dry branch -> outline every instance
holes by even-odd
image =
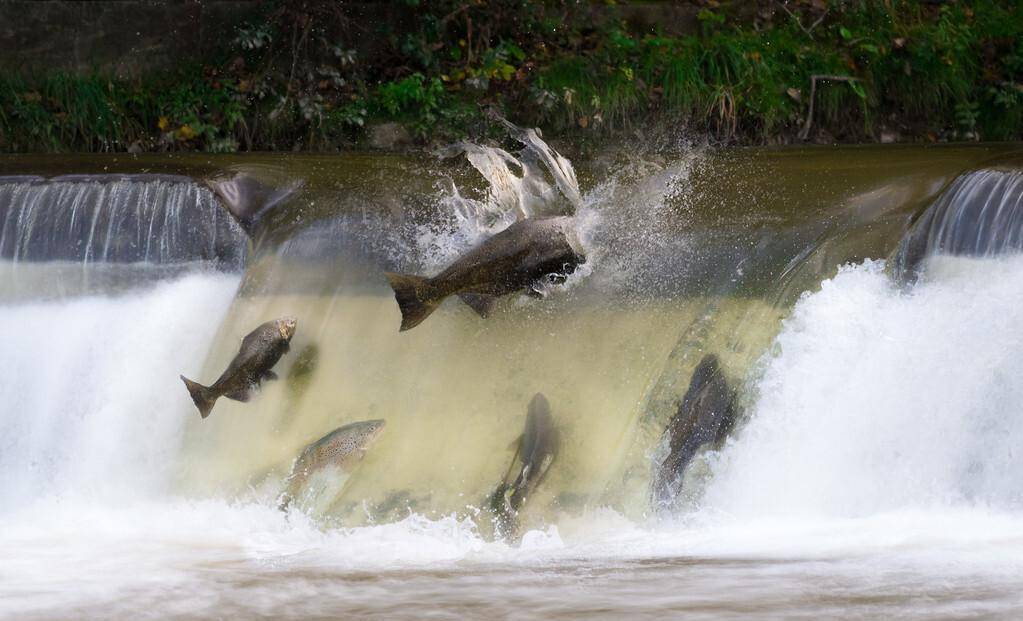
[[[860,79],[850,76],[845,76],[821,74],[815,74],[811,76],[811,88],[808,108],[806,120],[804,126],[799,135],[800,140],[806,140],[809,134],[812,125],[814,109],[816,88],[818,80],[824,80],[838,82],[856,82]]]

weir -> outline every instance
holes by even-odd
[[[865,344],[831,318],[829,300],[874,319],[855,324],[864,331],[880,325],[891,339],[922,318],[920,303],[906,300],[878,261],[890,256],[899,270],[908,245],[924,243],[927,261],[954,254],[981,258],[1020,250],[1021,173],[992,148],[811,150],[796,157],[789,151],[687,151],[634,155],[625,150],[574,164],[532,135],[522,137],[520,153],[469,144],[424,168],[416,159],[400,165],[406,176],[380,187],[345,172],[346,158],[275,161],[275,175],[306,183],[302,194],[265,217],[267,230],[251,247],[242,230],[199,178],[149,176],[0,178],[0,253],[19,287],[1,289],[8,342],[19,344],[0,380],[0,395],[19,395],[0,422],[6,481],[0,508],[47,493],[88,493],[101,479],[126,494],[237,500],[273,507],[293,460],[304,446],[342,424],[384,418],[387,427],[331,505],[317,508],[310,518],[346,527],[454,515],[491,532],[484,504],[508,469],[534,393],[546,395],[560,440],[554,464],[520,515],[524,530],[557,525],[565,535],[599,508],[638,522],[652,514],[651,479],[666,450],[662,436],[701,358],[713,353],[738,397],[739,422],[724,446],[701,451],[686,470],[676,517],[714,508],[731,511],[779,510],[783,477],[768,465],[777,453],[793,454],[786,437],[803,446],[842,434],[813,427],[840,386],[806,383],[834,346],[854,368]],[[519,216],[574,212],[589,258],[584,268],[540,299],[505,297],[486,321],[452,298],[421,325],[405,334],[383,270],[431,274]],[[201,421],[176,375],[211,383],[237,351],[239,339],[261,322],[286,314],[299,318],[291,353],[275,368],[280,377],[248,404],[221,399],[208,419]],[[965,498],[1010,500],[1023,493],[1002,476],[1016,462],[989,460],[956,444],[945,449],[962,454],[945,490]],[[919,296],[954,305],[961,279],[920,288]],[[48,355],[28,353],[49,323],[63,325]],[[861,432],[855,417],[875,406],[849,395],[848,433]],[[136,268],[114,286],[96,276],[124,263]],[[1004,295],[1016,295],[1015,278],[998,262],[989,272],[1003,275]],[[877,374],[851,372],[850,382],[866,393]],[[234,174],[258,163],[223,160],[221,172]],[[903,416],[896,437],[908,443],[915,419]],[[975,356],[1009,356],[1006,346],[974,350]],[[68,383],[47,384],[51,359]],[[863,432],[868,453],[889,446]],[[965,403],[945,432],[967,423]],[[995,304],[977,312],[994,320],[1005,309]],[[908,347],[928,348],[928,338],[909,335]],[[996,425],[1001,407],[985,411],[985,424]],[[27,459],[36,464],[28,474],[9,465]],[[55,281],[63,284],[64,299],[50,302]],[[828,507],[859,513],[845,498]],[[86,288],[67,285],[84,275],[95,280]],[[865,507],[889,502],[863,493]],[[364,170],[367,156],[353,156],[352,166]],[[831,460],[836,478],[850,465]],[[934,387],[922,374],[914,390]],[[933,325],[936,336],[953,327]]]
[[[176,276],[199,269],[234,271],[243,268],[249,242],[237,223],[205,186],[184,175],[136,174],[66,174],[49,177],[20,175],[0,176],[0,295],[10,299],[78,295],[89,292],[104,293],[133,288],[137,283]]]
[[[969,172],[957,178],[919,218],[902,241],[894,258],[894,267],[897,277],[904,279],[915,275],[926,258],[937,254],[981,257],[1017,253],[1023,250],[1023,174],[1019,169],[987,169]]]
[[[196,261],[216,262],[228,269],[242,268],[245,255],[245,239],[227,211],[221,208],[208,189],[183,176],[140,175],[63,175],[47,179],[40,177],[0,177],[0,257],[12,262],[55,261],[90,263],[142,263],[163,264]]]

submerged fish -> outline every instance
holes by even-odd
[[[286,376],[286,382],[291,400],[296,401],[302,397],[308,388],[319,366],[320,355],[319,346],[315,343],[309,343],[298,352]]]
[[[491,496],[489,506],[495,514],[498,531],[503,536],[507,536],[516,530],[516,522],[517,514],[525,504],[528,498],[545,477],[557,453],[559,444],[559,435],[554,423],[549,403],[542,393],[536,393],[529,404],[524,432],[517,441],[517,451],[505,479]],[[513,481],[508,482],[518,463],[522,463]]]
[[[259,326],[243,339],[238,353],[215,383],[207,387],[181,376],[202,418],[208,417],[216,400],[222,396],[238,401],[247,402],[256,388],[265,380],[278,379],[272,368],[288,350],[297,325],[297,319],[286,317],[267,322]]]
[[[378,419],[347,424],[334,430],[315,442],[306,446],[295,462],[286,481],[287,487],[281,499],[279,508],[284,511],[294,499],[310,477],[331,467],[343,474],[349,474],[364,456],[369,446],[379,437],[385,426],[385,421]]]
[[[707,444],[719,445],[731,429],[735,416],[735,395],[729,386],[720,366],[717,356],[709,354],[703,358],[694,371],[690,385],[676,413],[672,418],[664,432],[669,444],[669,453],[658,467],[654,482],[654,493],[656,501],[663,505],[671,504],[679,494],[686,467],[700,448]]]
[[[402,313],[401,331],[409,330],[425,320],[447,296],[457,295],[483,318],[487,317],[496,297],[524,290],[540,297],[544,281],[560,283],[585,260],[570,216],[525,219],[513,224],[466,253],[435,277],[430,278],[392,273],[386,274]]]

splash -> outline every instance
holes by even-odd
[[[438,155],[447,159],[463,156],[480,175],[485,184],[482,198],[472,198],[458,187],[450,177],[445,177],[437,183],[439,215],[438,221],[412,224],[411,247],[404,250],[422,257],[425,267],[436,269],[447,264],[463,252],[519,220],[539,216],[578,213],[584,205],[574,169],[570,161],[545,143],[537,130],[520,128],[502,119],[511,137],[523,147],[514,155],[499,147],[460,142],[442,149]]]

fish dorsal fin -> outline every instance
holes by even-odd
[[[486,319],[491,312],[496,301],[494,296],[467,292],[459,295],[459,298],[482,318]]]
[[[254,347],[262,337],[260,328],[254,330],[241,339],[239,347],[239,352]]]

